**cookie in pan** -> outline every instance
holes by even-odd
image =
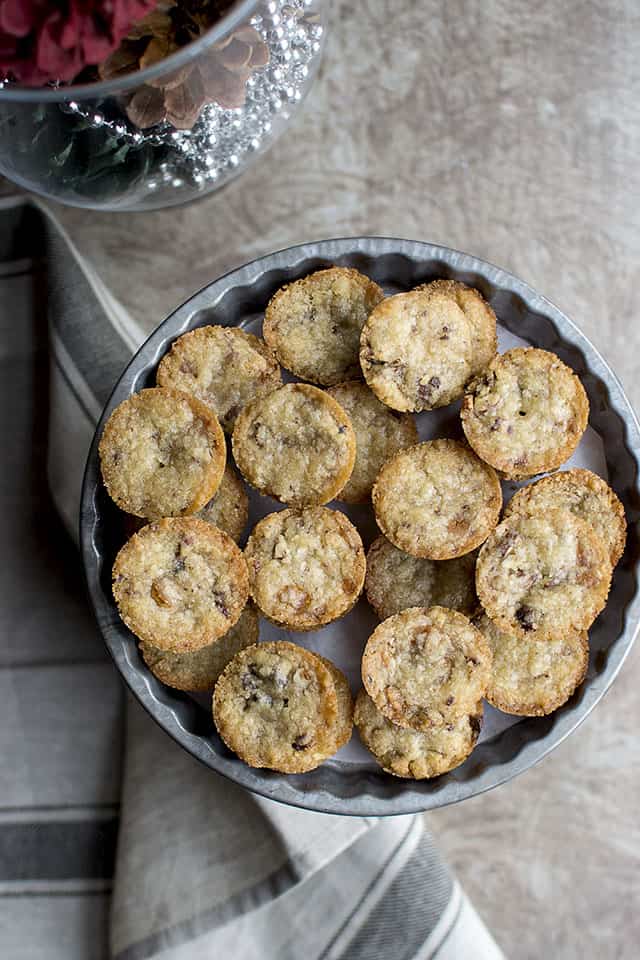
[[[606,547],[612,567],[616,565],[623,553],[626,540],[626,521],[624,507],[614,492],[602,478],[587,469],[573,469],[555,473],[520,489],[506,506],[504,517],[508,517],[517,512],[544,515],[549,509],[566,508],[589,523]]]
[[[556,469],[574,452],[587,426],[589,405],[586,393],[577,375],[554,354],[545,350],[530,347],[513,349],[496,357],[485,371],[471,382],[464,397],[461,414],[463,430],[469,443],[478,455],[508,479],[518,480]]]
[[[245,479],[260,492],[293,506],[301,506],[323,504],[334,498],[344,486],[352,473],[356,452],[355,435],[348,415],[335,399],[316,387],[296,383],[285,385],[249,403],[238,417],[233,434],[233,451],[236,463]]]
[[[238,473],[231,465],[227,463],[220,486],[212,499],[194,515],[227,533],[236,543],[240,540],[248,522],[249,508],[249,502],[246,488]]]
[[[151,388],[130,396],[113,411],[107,422],[99,444],[99,453],[103,480],[110,496],[121,509],[134,516],[151,519],[192,514],[202,507],[213,497],[221,483],[226,463],[226,445],[223,432],[214,413],[194,397],[174,390]]]
[[[162,650],[144,642],[140,642],[140,651],[145,663],[152,673],[163,683],[175,689],[186,691],[208,691],[213,689],[220,673],[239,651],[257,642],[259,635],[259,618],[253,605],[248,604],[244,609],[238,621],[224,636],[197,650],[188,652]]]
[[[349,742],[353,733],[354,713],[354,704],[349,683],[343,672],[330,660],[316,653],[316,655],[331,674],[336,694],[337,704],[337,711],[333,729],[334,733],[334,747],[331,752],[335,753]]]
[[[362,742],[385,771],[398,777],[413,779],[429,779],[450,771],[464,762],[476,745],[481,727],[483,711],[482,702],[478,702],[472,713],[463,715],[443,725],[434,726],[422,732],[394,724],[380,712],[364,689],[357,695],[354,720]]]
[[[349,479],[336,498],[347,503],[361,503],[370,499],[372,487],[377,475],[384,463],[400,450],[418,442],[418,432],[414,417],[410,414],[397,412],[382,404],[365,384],[359,381],[349,381],[329,388],[327,392],[339,403],[349,416],[356,437],[356,452],[354,466]]]
[[[142,641],[161,650],[179,653],[196,651],[223,637],[238,620],[247,600],[249,589],[246,563],[240,549],[228,535],[202,520],[194,518],[165,518],[145,526],[120,549],[113,566],[113,593],[121,617],[132,632]]]
[[[367,599],[381,620],[410,607],[417,606],[442,606],[470,615],[476,611],[478,603],[475,587],[475,569],[477,550],[458,558],[437,561],[415,557],[398,549],[381,535],[371,545],[367,554],[367,565],[365,588]]]
[[[497,320],[494,311],[478,290],[459,281],[448,279],[438,279],[418,288],[448,296],[461,308],[470,326],[472,345],[472,353],[471,372],[473,376],[482,372],[494,358],[497,352]]]
[[[195,396],[214,411],[225,431],[231,433],[238,414],[249,401],[270,391],[281,384],[281,371],[275,355],[264,341],[240,328],[209,325],[189,331],[177,339],[159,365],[156,378],[159,386],[177,389]]]
[[[450,439],[439,439],[421,443],[402,451],[384,465],[374,484],[372,499],[377,523],[384,535],[399,549],[418,557],[440,560],[461,556],[479,546],[497,525],[502,503],[502,491],[495,471],[476,456],[466,444]]]
[[[213,695],[213,716],[218,732],[228,747],[250,766],[264,767],[286,773],[298,773],[313,769],[334,752],[336,743],[337,696],[331,672],[316,655],[297,645],[284,641],[261,643],[244,649],[229,663],[218,679]]]
[[[239,541],[247,525],[249,508],[248,498],[245,485],[235,469],[227,462],[223,475],[221,483],[212,499],[192,516],[206,521],[229,535],[235,542]],[[142,528],[145,522],[142,518],[137,518],[129,514],[126,518],[126,530],[128,537]]]
[[[323,507],[314,507],[301,510],[289,509],[270,514],[256,524],[247,542],[245,554],[248,569],[251,595],[264,616],[287,629],[298,631],[315,630],[342,616],[352,608],[360,595],[364,581],[366,563],[362,542],[356,529],[343,513]]]
[[[419,412],[444,406],[461,397],[473,370],[473,342],[470,325],[463,311],[451,297],[440,292],[421,288],[389,297],[375,307],[365,324],[361,333],[360,361],[365,380],[379,400],[395,410]]]
[[[548,640],[587,630],[606,603],[612,571],[608,552],[589,524],[566,509],[548,510],[542,515],[515,512],[499,525],[480,550],[476,566],[476,589],[481,603],[491,620],[505,633],[524,638]]]
[[[543,716],[555,711],[567,701],[585,678],[590,654],[587,633],[570,633],[563,637],[546,640],[540,640],[517,637],[500,630],[483,612],[473,622],[485,637],[492,651],[492,668],[486,698],[493,706],[509,714],[524,716]]]
[[[486,691],[491,670],[491,651],[484,637],[463,614],[441,607],[413,607],[389,617],[377,627],[367,641],[362,659],[362,678],[365,689],[384,716],[395,724],[421,731],[444,725],[473,712]]]
[[[284,367],[302,379],[321,385],[332,385],[361,375],[358,356],[361,330],[371,310],[385,296],[380,287],[355,269],[340,267],[333,267],[313,273],[282,288],[273,296],[266,309],[263,326],[263,335]]]

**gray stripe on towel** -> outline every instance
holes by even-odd
[[[118,824],[117,817],[107,819],[72,821],[34,822],[29,823],[17,822],[0,824],[0,886],[13,882],[22,884],[26,881],[54,881],[85,879],[110,879],[113,874]]]
[[[453,891],[453,881],[430,838],[424,834],[414,851],[385,894],[370,913],[343,953],[343,960],[401,960],[411,960],[417,953],[442,916]],[[427,888],[430,893],[427,899],[423,894]],[[399,929],[403,935],[398,936]]]

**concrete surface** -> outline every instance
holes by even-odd
[[[321,77],[297,123],[255,168],[218,195],[183,209],[136,215],[103,215],[75,210],[59,211],[72,236],[126,306],[150,328],[187,295],[234,264],[296,241],[359,233],[395,235],[444,243],[479,255],[512,270],[560,305],[586,332],[617,371],[637,409],[640,405],[640,328],[636,308],[640,262],[640,6],[635,1],[571,0],[567,2],[391,0],[342,0],[334,5],[332,30]],[[583,727],[542,764],[510,785],[428,818],[469,893],[509,957],[518,960],[637,957],[640,940],[640,833],[636,811],[640,774],[638,673],[640,649],[635,650],[609,695]]]

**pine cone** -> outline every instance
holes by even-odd
[[[36,0],[0,0],[0,78],[9,78],[28,86],[40,86],[52,81],[71,82],[85,66],[99,64],[115,50],[134,23],[155,7],[155,0],[67,0],[63,2]]]
[[[256,30],[246,24],[198,57],[194,62],[144,85],[133,94],[126,107],[130,121],[143,130],[165,120],[178,129],[191,129],[205,104],[215,102],[228,109],[243,106],[245,99],[247,81],[252,72],[269,63],[269,49]],[[224,14],[231,4],[228,0],[165,0],[131,31],[118,49],[100,68],[100,77],[107,78],[151,66],[202,35]]]

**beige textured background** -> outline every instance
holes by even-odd
[[[474,253],[512,270],[560,305],[583,328],[616,369],[636,406],[640,408],[638,291],[640,274],[640,5],[636,0],[576,0],[532,3],[525,0],[343,0],[334,5],[332,30],[321,77],[297,123],[259,164],[223,192],[188,208],[141,215],[104,215],[74,210],[58,211],[73,237],[123,303],[150,328],[192,291],[237,263],[294,242],[357,233],[385,234],[436,241]],[[637,806],[640,772],[638,673],[640,653],[637,648],[611,692],[589,721],[547,760],[509,786],[429,817],[430,825],[506,953],[515,960],[547,958],[637,958],[640,947],[640,835]]]

